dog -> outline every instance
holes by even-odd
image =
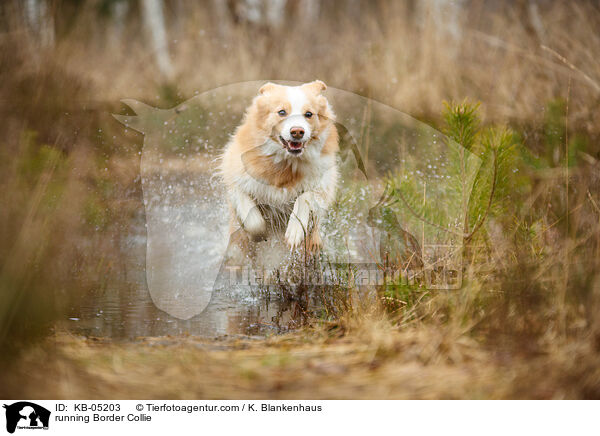
[[[319,222],[334,200],[339,176],[336,160],[339,148],[334,111],[323,93],[328,87],[321,81],[317,80],[298,86],[285,86],[269,82],[262,86],[246,111],[242,122],[225,148],[220,165],[220,174],[225,185],[230,212],[230,236],[241,230],[250,241],[266,240],[271,234],[284,233],[285,240],[291,251],[304,246],[313,253],[322,249],[322,239],[319,232]]]

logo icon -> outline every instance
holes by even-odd
[[[48,429],[50,416],[51,412],[43,407],[31,402],[22,401],[7,405],[2,405],[6,410],[6,428],[9,433],[14,433],[16,429]]]

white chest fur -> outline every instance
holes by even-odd
[[[240,175],[237,181],[237,186],[256,200],[257,203],[283,207],[294,201],[302,192],[327,190],[327,185],[332,182],[329,172],[335,171],[335,156],[329,156],[323,159],[317,164],[299,163],[295,171],[301,171],[302,176],[299,182],[292,187],[279,187],[272,185],[265,181],[257,179],[247,172]]]
[[[278,187],[255,177],[247,171],[239,175],[236,181],[238,188],[248,194],[258,203],[281,207],[288,205],[296,200],[298,196],[305,192],[312,191],[329,191],[334,190],[337,177],[336,161],[334,155],[321,156],[322,145],[325,138],[308,145],[304,152],[301,156],[292,156],[277,143],[270,139],[262,146],[261,152],[272,159],[274,164],[280,164],[290,165],[292,173],[299,172],[301,176],[297,184],[290,187]]]

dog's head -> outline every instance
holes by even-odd
[[[259,93],[254,102],[257,120],[261,129],[271,139],[286,151],[288,156],[301,156],[305,149],[315,143],[322,146],[322,134],[334,121],[334,116],[330,106],[323,93],[326,89],[326,85],[322,82],[317,80],[300,86],[285,86],[272,83],[267,83],[260,88]]]

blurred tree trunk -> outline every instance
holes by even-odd
[[[169,51],[164,17],[162,0],[141,0],[142,14],[146,30],[151,38],[153,53],[157,65],[162,76],[167,79],[171,79],[173,75],[173,69],[169,55]]]
[[[314,22],[318,20],[320,13],[321,5],[319,0],[301,0],[300,11],[302,15],[302,19],[307,22]]]
[[[125,0],[116,1],[111,4],[110,10],[114,31],[109,33],[109,41],[113,49],[121,49],[123,45],[125,31],[126,29],[126,21],[129,10],[129,2]]]
[[[225,39],[229,37],[231,29],[231,18],[228,3],[222,0],[213,0],[213,10],[216,17],[218,37]]]
[[[266,17],[268,25],[273,28],[280,27],[284,23],[285,15],[285,11],[287,0],[267,0],[266,7]]]
[[[546,31],[539,11],[538,2],[535,0],[519,0],[518,4],[519,14],[522,18],[522,22],[526,32],[536,41],[536,44],[541,45],[545,44],[546,36],[545,38]]]
[[[465,21],[465,0],[429,0],[421,2],[417,2],[417,25],[426,32],[433,32],[435,38],[446,45],[450,57],[455,58],[459,54],[463,36],[463,28]]]
[[[284,23],[286,10],[287,0],[243,0],[234,4],[234,10],[239,20],[258,26],[262,26],[266,28],[275,28],[279,27]],[[226,8],[226,6],[220,6],[220,9]],[[216,0],[216,4],[220,2]]]
[[[29,28],[35,40],[43,47],[53,47],[55,40],[55,32],[54,17],[50,9],[46,0],[24,0],[24,8],[25,18]]]
[[[361,4],[360,0],[347,0],[347,4],[346,9],[348,16],[349,16],[355,21],[360,19],[361,13]],[[380,5],[376,3],[375,7],[380,7]]]
[[[262,20],[261,0],[245,0],[241,6],[241,12],[245,20],[250,23],[255,24],[260,24]]]

